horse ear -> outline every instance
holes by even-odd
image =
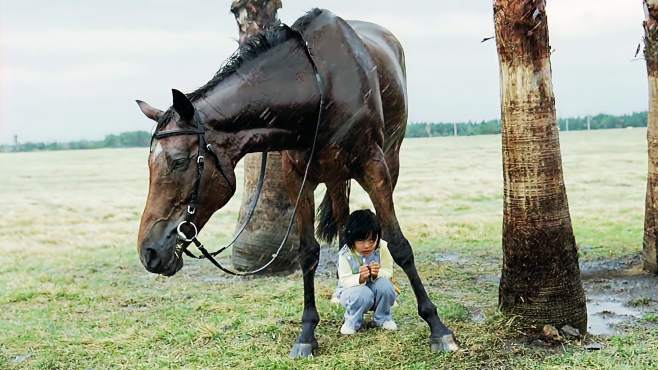
[[[195,109],[191,102],[187,97],[187,96],[178,90],[172,89],[173,102],[173,106],[176,112],[180,115],[182,119],[188,121],[192,120],[194,115]]]
[[[162,117],[163,113],[161,110],[154,108],[148,104],[140,100],[136,100],[137,103],[142,112],[149,118],[157,122]]]

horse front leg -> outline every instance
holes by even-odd
[[[315,329],[320,320],[315,301],[314,277],[319,261],[320,247],[314,236],[314,201],[313,194],[316,184],[311,184],[307,181],[302,193],[296,214],[296,220],[300,236],[299,255],[299,260],[303,275],[304,293],[304,305],[302,317],[302,330],[289,355],[291,358],[310,357],[318,345],[315,335]],[[287,186],[291,201],[294,205],[301,186],[301,177],[284,161],[283,169],[287,179]]]
[[[395,214],[392,193],[392,183],[382,151],[376,150],[369,161],[364,164],[363,176],[357,179],[363,188],[367,191],[374,206],[383,231],[383,239],[387,241],[389,249],[394,260],[404,271],[409,280],[417,301],[419,315],[426,321],[430,328],[430,347],[432,351],[455,351],[459,348],[455,341],[453,333],[439,318],[436,307],[428,296],[421,279],[416,269],[413,251],[410,244],[403,234]]]

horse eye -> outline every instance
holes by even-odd
[[[180,169],[186,167],[189,162],[189,158],[179,158],[181,159],[174,160],[172,164],[172,168],[173,170]]]

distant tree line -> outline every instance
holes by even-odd
[[[118,148],[141,147],[148,147],[150,143],[151,133],[144,131],[134,131],[108,135],[102,140],[83,140],[67,142],[36,142],[20,143],[17,145],[0,145],[0,152],[6,152],[19,151],[23,152],[38,151],[72,150],[81,149]]]
[[[151,133],[144,131],[135,131],[118,134],[107,135],[103,140],[84,140],[68,142],[35,142],[21,143],[17,145],[0,145],[0,152],[20,151],[25,152],[34,151],[114,148],[148,147],[150,143]],[[443,123],[425,122],[407,124],[406,137],[410,138],[429,137],[454,136],[456,131],[457,136],[463,136],[501,134],[499,119],[478,122]],[[589,117],[591,130],[634,127],[647,127],[647,112],[639,112],[630,114],[618,116],[603,114]],[[570,131],[587,130],[588,116],[571,118],[562,118],[558,120],[561,131]]]
[[[455,136],[455,129],[457,136],[464,136],[497,134],[501,134],[500,120],[488,120],[490,121],[473,122],[447,123],[432,123],[424,122],[407,124],[406,137],[410,138],[448,136]],[[590,125],[591,130],[634,127],[647,127],[647,112],[639,112],[620,116],[604,114],[589,117]],[[588,129],[588,116],[580,117],[562,118],[558,120],[559,126],[561,131],[576,131]]]

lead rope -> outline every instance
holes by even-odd
[[[267,158],[268,152],[261,152],[261,160],[259,176],[256,188],[255,197],[250,207],[247,216],[241,226],[239,227],[237,232],[232,241],[225,246],[214,252],[210,253],[213,256],[217,256],[225,250],[234,245],[244,231],[251,220],[256,208],[264,186],[264,180],[267,164]],[[209,143],[206,147],[209,152],[216,158],[216,156],[212,150],[212,148]],[[203,259],[192,255],[187,249],[182,249],[187,255],[199,259]],[[217,166],[226,180],[226,176],[220,166]],[[215,163],[218,163],[218,159],[215,159]]]
[[[200,191],[200,182],[202,178],[204,169],[205,158],[201,153],[201,147],[205,147],[206,151],[210,153],[213,160],[216,166],[228,185],[233,188],[233,186],[224,172],[217,156],[214,152],[211,145],[206,142],[204,136],[198,133],[203,131],[199,128],[203,126],[197,113],[194,118],[199,129],[195,132],[198,136],[199,143],[197,157],[197,177],[195,181],[194,190],[190,198],[185,219],[177,226],[177,233],[183,241],[188,243],[193,242],[198,234],[198,230],[195,224],[192,220],[196,211],[197,202]],[[216,256],[233,245],[238,239],[250,222],[258,203],[263,187],[267,161],[267,152],[262,153],[260,170],[255,197],[249,209],[249,211],[245,220],[238,230],[233,240],[225,246],[214,252],[210,253],[212,256]],[[190,252],[185,246],[180,246],[179,250],[192,258],[199,259],[203,259],[206,257],[199,257]],[[190,239],[182,230],[183,225],[190,225],[195,235]]]
[[[218,268],[226,273],[236,276],[248,276],[256,274],[268,268],[276,259],[289,238],[293,225],[295,221],[296,213],[308,175],[316,147],[319,128],[322,118],[322,110],[324,106],[324,85],[316,64],[314,60],[308,44],[297,30],[293,30],[299,38],[304,44],[306,54],[309,60],[315,75],[320,97],[316,124],[311,151],[309,156],[300,188],[287,229],[286,233],[277,250],[266,264],[256,270],[245,272],[234,271],[221,265],[214,257],[226,249],[236,241],[239,235],[228,245],[216,252],[210,253],[201,242],[197,238],[198,231],[194,223],[188,220],[182,222],[177,228],[179,235],[183,236],[186,242],[192,242],[202,254],[207,259]],[[182,231],[180,227],[186,223],[192,225],[194,229],[194,237],[188,238]],[[259,196],[262,189],[259,189],[256,200],[247,220],[239,232],[243,231],[250,219]],[[202,259],[202,257],[196,256],[187,250],[186,245],[181,249],[185,254],[193,258]],[[264,152],[261,168],[261,180],[264,175],[264,171],[266,162],[266,152]],[[207,149],[214,155],[209,145]],[[194,215],[189,213],[189,206],[188,209],[188,216]],[[259,178],[259,185],[262,186]]]

